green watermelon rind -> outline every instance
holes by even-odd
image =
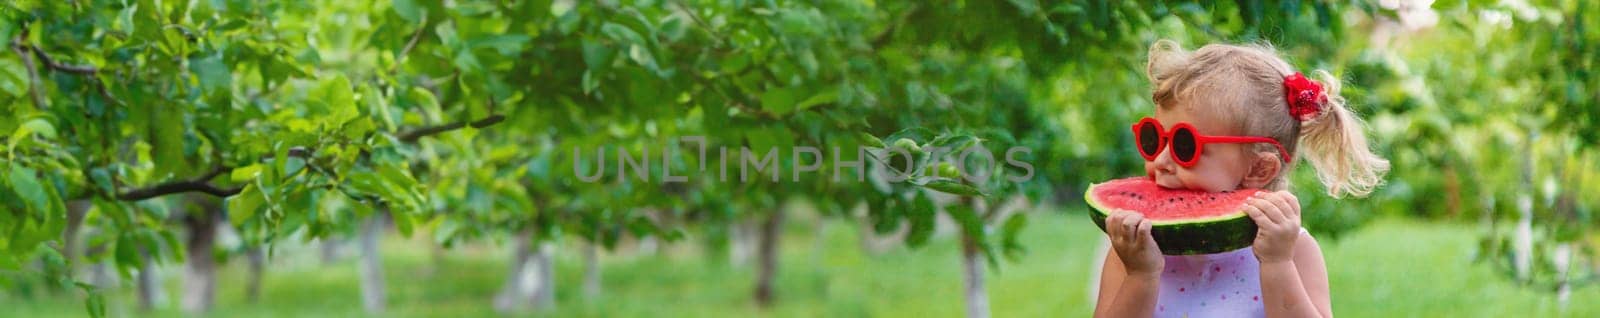
[[[1163,254],[1170,255],[1182,255],[1213,254],[1241,249],[1249,246],[1253,243],[1257,230],[1257,226],[1244,210],[1212,217],[1177,220],[1152,221],[1152,235]],[[1093,184],[1085,192],[1085,200],[1093,211],[1090,215],[1095,224],[1104,232],[1106,228],[1105,221],[1112,211],[1095,200],[1093,193],[1098,184]]]

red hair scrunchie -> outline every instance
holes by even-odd
[[[1284,78],[1284,86],[1289,113],[1298,120],[1304,122],[1315,118],[1322,112],[1328,98],[1323,92],[1323,86],[1305,77],[1300,73],[1296,72]]]

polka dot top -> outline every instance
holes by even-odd
[[[1241,249],[1215,254],[1191,255],[1165,255],[1165,268],[1159,280],[1159,290],[1154,317],[1266,317],[1261,297],[1259,261],[1255,258],[1251,246]],[[1308,232],[1302,227],[1301,233]]]

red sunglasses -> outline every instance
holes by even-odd
[[[1285,162],[1289,162],[1290,158],[1288,153],[1279,142],[1271,138],[1251,136],[1207,136],[1199,134],[1193,126],[1186,122],[1180,122],[1176,124],[1169,130],[1164,130],[1161,123],[1154,118],[1146,117],[1133,125],[1132,129],[1138,149],[1143,158],[1148,161],[1154,161],[1162,150],[1170,144],[1172,149],[1171,157],[1180,165],[1184,167],[1191,167],[1198,163],[1198,159],[1202,153],[1205,145],[1213,143],[1269,143],[1277,147],[1278,152]]]

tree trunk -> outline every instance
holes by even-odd
[[[1492,191],[1480,191],[1480,217],[1479,222],[1482,227],[1487,230],[1491,237],[1497,237],[1496,220],[1495,216],[1497,209],[1495,206],[1498,203]]]
[[[1557,294],[1558,308],[1564,312],[1567,308],[1571,298],[1570,273],[1573,255],[1571,243],[1563,243],[1557,244],[1554,250],[1553,260],[1557,274]]]
[[[246,287],[246,298],[249,303],[257,303],[259,299],[259,295],[261,287],[261,282],[264,270],[265,256],[261,246],[252,246],[246,250],[248,261],[249,276]]]
[[[1532,159],[1533,145],[1538,139],[1537,132],[1529,132],[1528,141],[1524,146],[1520,168],[1521,176],[1521,185],[1518,190],[1516,201],[1518,212],[1518,220],[1513,238],[1513,264],[1517,280],[1521,282],[1527,282],[1530,277],[1532,245],[1532,234],[1531,223],[1533,215],[1533,189],[1532,182],[1533,174]]]
[[[138,248],[141,263],[135,278],[138,305],[139,311],[149,312],[156,308],[156,305],[164,302],[163,297],[165,294],[161,286],[159,277],[149,252],[142,247]],[[107,266],[104,262],[96,265],[103,274],[110,274],[104,272]]]
[[[989,304],[985,288],[982,253],[973,238],[963,231],[962,236],[962,254],[965,279],[965,287],[964,291],[967,307],[966,305],[967,318],[989,318]]]
[[[361,225],[359,243],[360,254],[359,269],[362,291],[362,301],[365,311],[370,314],[380,314],[384,312],[386,304],[385,284],[379,250],[379,237],[383,231],[387,211],[382,211],[371,216]]]
[[[586,297],[592,299],[597,299],[601,292],[601,274],[598,257],[600,246],[598,243],[588,242],[585,247],[584,256],[584,275],[583,292]]]
[[[531,235],[523,235],[515,239],[513,245],[513,256],[505,282],[501,290],[494,299],[494,307],[497,312],[506,313],[512,312],[518,309],[518,300],[522,299],[521,295],[530,294],[532,292],[525,292],[526,287],[524,283],[527,268],[532,254],[532,249],[530,245]]]
[[[536,287],[531,297],[534,310],[549,310],[554,309],[556,305],[555,301],[556,283],[554,272],[553,252],[554,248],[550,243],[537,244],[536,252],[532,256],[532,262],[536,267],[536,273],[538,277],[536,281]]]
[[[637,249],[639,255],[656,255],[659,251],[659,246],[660,244],[655,236],[646,236],[639,239],[638,247]]]
[[[728,241],[731,264],[740,267],[747,266],[754,254],[757,254],[758,238],[752,238],[759,235],[752,232],[758,232],[757,226],[750,221],[744,220],[734,222]]]
[[[216,239],[216,216],[213,210],[207,207],[185,218],[189,234],[186,244],[186,260],[183,285],[184,293],[181,304],[181,309],[185,312],[192,315],[200,315],[210,311],[214,302],[216,281],[216,267],[213,251]],[[140,282],[154,285],[160,282]]]
[[[769,309],[772,305],[775,297],[773,285],[777,269],[779,242],[781,240],[782,228],[784,220],[784,212],[781,208],[773,211],[763,223],[760,230],[758,253],[758,266],[757,280],[754,292],[754,298],[758,306]]]
[[[91,206],[90,202],[86,200],[75,200],[67,203],[67,223],[63,232],[62,243],[62,253],[66,261],[68,267],[67,274],[71,277],[76,277],[76,270],[80,254],[80,243],[78,239],[82,224],[88,210]]]
[[[431,277],[437,274],[440,268],[443,268],[448,250],[442,244],[437,242],[430,242],[430,261],[427,267],[425,267],[423,271],[424,275]]]
[[[535,240],[535,235],[525,234],[515,241],[511,267],[504,286],[494,299],[494,308],[503,313],[516,311],[529,306],[534,310],[546,310],[555,308],[555,281],[552,254],[553,247],[548,244],[534,244],[530,241]]]
[[[1443,180],[1445,191],[1445,205],[1447,214],[1450,219],[1455,219],[1460,215],[1461,205],[1461,184],[1459,174],[1454,163],[1445,165],[1443,173]]]
[[[330,265],[339,261],[340,255],[340,241],[341,240],[329,237],[326,237],[319,239],[319,249],[321,262],[325,265]]]
[[[1579,224],[1583,221],[1578,215],[1576,197],[1572,194],[1583,193],[1583,177],[1586,172],[1584,166],[1572,167],[1570,159],[1562,159],[1567,161],[1559,165],[1559,169],[1553,174],[1558,178],[1570,178],[1557,188],[1555,207],[1558,222],[1565,224]],[[1556,245],[1553,252],[1553,262],[1556,270],[1558,307],[1563,313],[1567,309],[1571,295],[1571,270],[1574,258],[1578,257],[1573,250],[1573,241],[1563,241]],[[1572,226],[1573,230],[1579,232],[1574,240],[1582,240],[1587,236],[1583,234],[1585,226]]]
[[[829,247],[827,234],[829,223],[827,217],[818,217],[815,223],[810,264],[822,264],[824,258]]]

